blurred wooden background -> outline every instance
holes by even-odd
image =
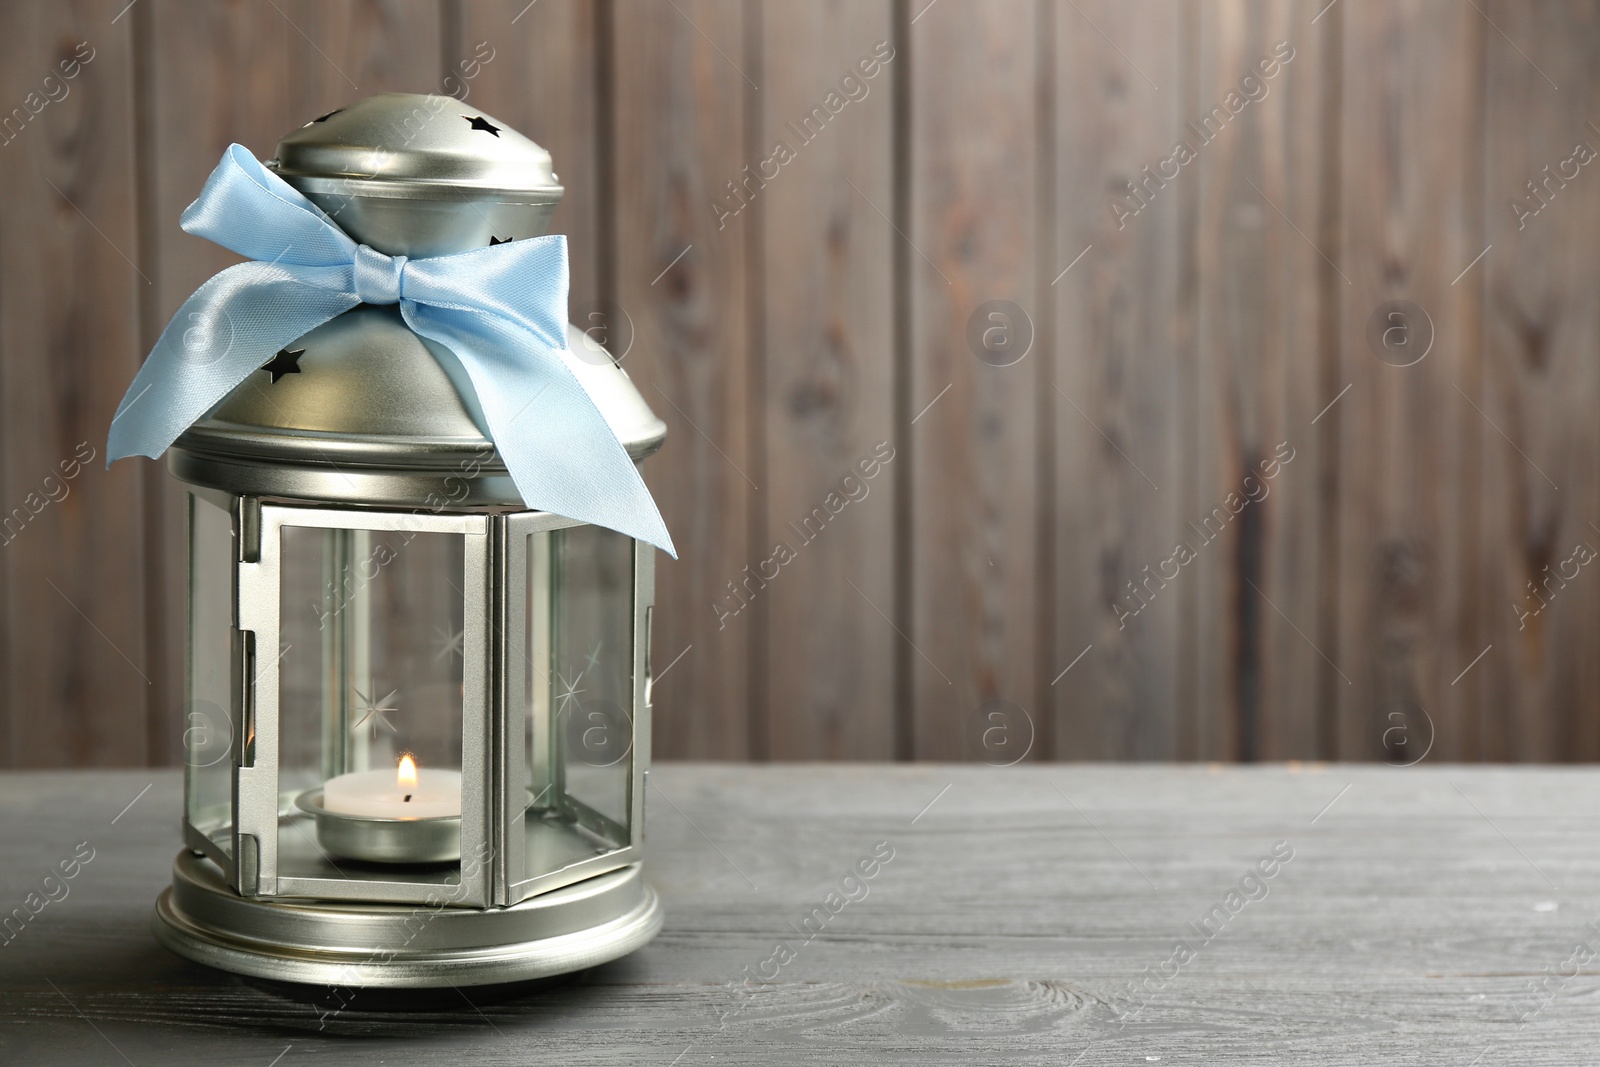
[[[684,557],[661,566],[656,638],[658,756],[766,759],[1267,758],[1588,760],[1600,756],[1600,574],[1577,547],[1600,546],[1599,178],[1573,154],[1600,141],[1600,12],[1594,2],[1029,0],[180,2],[31,2],[0,11],[0,441],[0,508],[14,517],[0,549],[0,766],[172,763],[181,733],[181,496],[159,465],[136,459],[103,469],[105,428],[128,381],[178,303],[231,257],[178,229],[177,218],[230,140],[268,157],[278,137],[307,119],[379,90],[449,91],[549,146],[568,191],[556,223],[572,240],[574,314],[599,306],[632,326],[626,367],[672,431],[647,473]],[[810,544],[792,531],[882,441],[895,456]],[[975,357],[968,325],[985,301],[1012,302],[1011,343],[1033,342],[1020,362]],[[731,589],[782,540],[797,554],[737,615]],[[795,155],[738,202],[729,193],[783,141]],[[881,41],[894,53],[873,78],[840,84]],[[44,81],[83,41],[93,53],[71,82]],[[1294,455],[1270,479],[1245,481],[1282,443]],[[86,441],[96,457],[66,482],[61,467]],[[1268,78],[1256,72],[1282,41],[1293,55]],[[815,106],[829,111],[810,141],[794,132]]]

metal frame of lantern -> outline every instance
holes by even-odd
[[[184,844],[152,921],[158,940],[180,955],[221,968],[272,979],[356,986],[442,986],[513,981],[576,970],[625,955],[654,937],[662,911],[640,865],[650,744],[649,636],[654,589],[652,546],[526,505],[483,431],[481,413],[452,353],[411,331],[394,308],[361,305],[309,331],[269,364],[272,379],[248,378],[180,437],[168,453],[168,468],[190,491],[189,685],[191,705],[217,695],[210,747],[190,749],[185,778]],[[323,573],[339,574],[385,531],[460,538],[460,796],[455,873],[430,850],[453,831],[418,818],[407,829],[329,810],[319,789],[290,788],[284,770],[285,711],[278,649],[285,622],[285,530],[320,530]],[[391,255],[432,255],[540,235],[561,193],[546,151],[500,124],[486,143],[482,115],[469,127],[415,120],[460,109],[448,98],[383,94],[314,121],[283,140],[271,168],[335,218],[352,238]],[[553,555],[565,532],[594,531],[631,562],[626,589],[626,825],[580,800],[564,778],[575,766],[561,746],[566,725],[551,684],[558,583],[571,575]],[[299,696],[298,722],[318,716],[316,748],[324,787],[351,765],[348,697],[343,690],[373,641],[371,608],[358,598],[325,641],[318,701]],[[666,430],[618,365],[574,326],[563,358],[635,464],[659,448]],[[286,829],[360,853],[361,863],[323,872],[297,838],[290,856],[281,848]],[[350,178],[376,147],[386,162],[383,172]],[[621,588],[594,594],[621,609]],[[535,809],[557,826],[530,825]]]
[[[536,795],[546,792],[579,825],[603,837],[611,820],[573,798],[562,780],[524,782],[510,771],[524,765],[515,755],[529,746],[534,754],[527,766],[565,772],[568,763],[550,757],[550,750],[563,739],[561,709],[549,707],[534,719],[545,727],[543,736],[528,737],[529,716],[508,713],[500,732],[507,755],[498,762],[501,825],[508,828],[506,861],[497,866],[496,900],[512,904],[621,864],[641,860],[645,787],[650,756],[651,723],[650,630],[654,601],[655,549],[639,541],[632,542],[632,598],[630,664],[630,764],[627,801],[629,826],[612,826],[628,834],[628,844],[621,849],[541,874],[516,878],[512,872],[527,870],[527,835],[509,832],[526,811],[523,788]],[[505,516],[500,531],[499,573],[503,592],[534,588],[528,610],[543,613],[539,619],[511,610],[509,598],[502,601],[503,649],[521,649],[527,645],[530,631],[555,637],[548,542],[533,543],[532,536],[582,525],[555,515],[530,512]],[[538,674],[550,675],[550,668],[520,656],[504,656],[504,708],[509,708],[516,693],[533,690]],[[549,640],[535,643],[536,652],[549,656]],[[544,698],[553,704],[555,700],[546,688]]]
[[[650,733],[649,625],[653,605],[654,548],[631,539],[630,664],[632,719],[626,844],[529,877],[520,822],[527,815],[531,767],[565,768],[547,749],[560,743],[559,712],[548,706],[531,720],[545,735],[534,739],[535,760],[523,762],[530,716],[516,704],[534,666],[521,654],[531,630],[554,636],[549,564],[529,535],[583,527],[576,521],[541,512],[439,514],[269,502],[191,486],[190,509],[227,506],[237,551],[232,566],[236,605],[232,654],[232,816],[226,850],[192,819],[186,795],[184,831],[190,854],[179,857],[174,886],[160,897],[155,926],[159,939],[182,955],[227,969],[277,979],[356,985],[420,985],[498,982],[558,973],[615,958],[648,941],[660,926],[660,909],[639,868]],[[256,649],[277,647],[281,620],[282,531],[288,527],[357,533],[391,531],[443,533],[463,537],[463,633],[462,774],[459,881],[406,877],[407,865],[390,866],[381,876],[309,877],[283,871],[277,846],[295,794],[279,781],[280,696],[273,664]],[[405,952],[392,950],[397,920],[406,930]],[[193,766],[185,777],[187,796],[197,788]],[[557,783],[545,783],[553,800],[567,796]],[[530,587],[536,591],[518,611],[518,596]],[[179,452],[172,465],[182,471],[189,457]],[[576,821],[601,814],[573,811]]]
[[[247,648],[279,649],[283,531],[287,527],[339,531],[442,533],[463,538],[463,668],[460,863],[455,903],[484,907],[493,903],[484,866],[465,859],[482,854],[493,838],[489,806],[492,722],[490,683],[494,650],[489,643],[491,583],[488,515],[438,515],[260,504],[251,501],[240,508],[260,508],[254,536],[241,537],[242,560],[236,564],[239,629],[254,635]],[[296,876],[279,869],[280,815],[289,792],[283,789],[278,743],[282,726],[276,671],[259,656],[247,651],[244,675],[253,678],[245,693],[242,733],[255,739],[253,761],[237,769],[236,856],[253,858],[256,871],[241,864],[237,888],[261,896],[422,903],[441,889],[437,881],[406,881],[402,878]],[[351,729],[340,717],[325,726],[323,744]]]
[[[512,607],[512,591],[526,589],[539,564],[527,536],[585,525],[550,513],[439,515],[267,504],[239,497],[237,514],[260,516],[243,522],[242,557],[235,565],[239,604],[237,629],[249,638],[239,643],[242,676],[256,679],[242,691],[238,717],[247,745],[239,754],[232,855],[247,860],[237,864],[185,816],[186,842],[222,866],[234,887],[261,896],[426,903],[438,892],[439,882],[294,876],[279,872],[277,843],[284,802],[276,740],[280,735],[279,696],[272,671],[254,654],[256,646],[278,647],[282,529],[290,527],[349,532],[437,532],[464,537],[462,782],[460,856],[482,855],[488,845],[494,858],[488,868],[463,861],[456,903],[502,907],[640,860],[644,783],[649,751],[648,638],[654,583],[654,548],[632,542],[630,666],[632,693],[628,826],[612,825],[629,843],[529,878],[516,874],[526,870],[526,837],[514,829],[527,810],[527,792],[546,792],[580,824],[607,818],[584,807],[555,782],[523,781],[521,754],[527,741],[528,718],[512,707],[515,693],[531,690],[528,659],[512,653],[529,643],[530,620]],[[538,719],[546,735],[535,740],[536,752],[558,743],[559,711],[547,709]],[[548,587],[532,597],[527,609],[545,614],[538,628],[552,634]],[[545,756],[530,763],[562,770],[564,763]],[[490,677],[505,679],[497,693]]]

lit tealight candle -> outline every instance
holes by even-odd
[[[400,820],[437,817],[458,817],[461,812],[461,772],[453,770],[431,768],[419,771],[413,758],[408,754],[401,758],[396,773],[383,769],[344,774],[328,780],[323,787],[322,805],[327,811],[350,815]]]

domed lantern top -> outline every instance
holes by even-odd
[[[354,239],[388,255],[434,256],[542,234],[563,194],[548,151],[500,121],[447,96],[385,92],[312,121],[279,141],[276,159],[267,165],[326,212]]]
[[[495,450],[467,374],[446,346],[411,331],[394,305],[362,305],[304,334],[238,386],[179,437],[168,456],[169,468],[184,481],[233,494],[368,505],[434,507],[443,481],[450,479],[449,507],[526,506]],[[384,254],[416,257],[440,255],[541,235],[562,195],[547,150],[492,117],[445,96],[387,92],[312,121],[281,140],[269,168],[327,213],[350,237]],[[667,430],[626,374],[591,336],[570,325],[563,359],[635,462],[659,448]]]

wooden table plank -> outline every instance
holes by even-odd
[[[1059,758],[1193,758],[1196,746],[1180,729],[1195,671],[1192,608],[1198,594],[1189,574],[1164,585],[1154,570],[1170,557],[1193,515],[1195,375],[1192,370],[1194,294],[1188,261],[1197,186],[1194,160],[1169,182],[1154,172],[1171,155],[1185,119],[1183,6],[1168,0],[1096,0],[1056,10],[1055,175],[1057,209],[1050,291],[1057,328],[1051,393],[1054,467],[1054,647],[1047,659]]]
[[[135,67],[129,19],[114,21],[123,4],[108,2],[6,6],[0,12],[0,83],[6,118],[0,144],[0,186],[5,192],[0,249],[0,398],[0,470],[6,495],[0,505],[5,597],[0,642],[5,645],[0,690],[6,737],[0,752],[12,766],[99,765],[145,761],[152,714],[146,642],[143,474],[138,460],[105,469],[106,430],[140,361],[138,318],[141,291],[148,287],[137,237],[133,88]]]
[[[1352,760],[1397,755],[1384,747],[1398,725],[1416,736],[1430,723],[1437,758],[1553,758],[1535,731],[1479,747],[1477,717],[1484,674],[1453,681],[1487,646],[1488,613],[1510,613],[1503,603],[1488,603],[1477,581],[1498,547],[1479,537],[1479,509],[1508,504],[1481,496],[1480,450],[1505,444],[1481,412],[1480,292],[1467,268],[1484,250],[1481,184],[1484,127],[1482,58],[1486,36],[1498,36],[1470,4],[1342,4],[1327,17],[1341,19],[1340,248],[1325,250],[1340,268],[1339,370],[1350,391],[1326,416],[1337,436],[1338,640],[1323,651],[1338,667],[1338,750],[1324,754]],[[1395,299],[1413,304],[1396,318]],[[1388,348],[1368,338],[1391,338]]]
[[[299,4],[189,6],[164,0],[131,13],[150,61],[140,66],[139,121],[149,151],[144,154],[143,218],[140,233],[153,282],[143,300],[142,353],[148,351],[179,306],[203,281],[242,258],[215,244],[182,233],[177,222],[230,142],[241,143],[261,159],[273,157],[278,139],[316,116],[383,90],[439,91],[441,23],[438,5],[430,0],[406,0],[363,7]],[[150,544],[147,617],[155,693],[150,763],[171,763],[179,757],[180,732],[170,724],[182,723],[185,554],[185,488],[159,464],[144,464],[147,499],[145,525]],[[452,88],[465,92],[457,64]]]
[[[601,304],[599,259],[602,252],[602,215],[611,209],[602,203],[597,118],[597,22],[595,5],[587,0],[549,0],[530,6],[526,0],[497,0],[460,6],[459,57],[450,57],[445,74],[445,91],[501,119],[551,152],[564,192],[548,231],[567,235],[571,278],[569,304],[572,320],[587,328],[600,328],[597,339],[608,340],[605,331],[613,326]]]
[[[756,559],[750,522],[762,472],[752,463],[752,397],[748,249],[737,234],[719,233],[715,203],[752,160],[746,142],[747,110],[756,91],[745,50],[745,8],[727,0],[683,0],[674,4],[616,5],[608,22],[613,116],[608,156],[617,179],[611,255],[615,268],[612,296],[634,325],[634,348],[625,365],[645,399],[670,428],[663,451],[642,468],[681,556],[658,558],[653,664],[664,676],[655,689],[655,745],[662,754],[747,759],[755,688],[749,663],[756,643],[747,626],[719,627],[717,610]]]
[[[151,350],[181,304],[208,278],[243,259],[219,245],[181,231],[179,221],[230,143],[241,143],[262,159],[272,158],[277,140],[311,116],[293,114],[282,84],[292,48],[307,46],[284,16],[270,6],[208,5],[199,8],[169,0],[160,0],[130,11],[150,59],[140,65],[139,128],[149,150],[142,154],[140,238],[153,282],[142,294],[140,357]],[[154,700],[150,764],[163,765],[180,760],[186,608],[186,490],[162,463],[136,459],[130,464],[143,468],[146,488],[145,526],[149,540],[147,596]]]
[[[1582,561],[1600,552],[1594,504],[1600,487],[1600,423],[1588,415],[1600,404],[1600,307],[1593,297],[1600,254],[1593,242],[1573,238],[1600,223],[1600,181],[1588,181],[1600,142],[1588,105],[1600,87],[1594,56],[1600,44],[1600,9],[1593,3],[1525,6],[1499,2],[1484,9],[1508,37],[1490,32],[1486,46],[1486,170],[1484,178],[1484,243],[1493,249],[1463,282],[1483,294],[1483,377],[1474,400],[1505,437],[1488,428],[1483,451],[1482,524],[1486,637],[1495,647],[1482,663],[1484,751],[1489,755],[1571,760],[1600,759],[1600,723],[1590,695],[1600,691],[1600,582],[1591,582]]]
[[[909,753],[920,760],[989,757],[972,739],[984,734],[973,726],[986,707],[1009,720],[1039,713],[1042,696],[1036,675],[1039,625],[1038,409],[1043,352],[1026,347],[1036,332],[1038,246],[1045,238],[1032,223],[1039,193],[1040,165],[1050,134],[1040,120],[1040,6],[1028,3],[945,0],[910,24],[902,60],[909,68],[910,151],[902,283],[910,292],[909,420],[898,475],[910,480],[908,616],[896,622],[907,638],[899,654],[912,711]]]
[[[1338,679],[1317,649],[1332,646],[1334,634],[1324,631],[1322,574],[1332,548],[1327,533],[1331,501],[1318,474],[1333,457],[1315,418],[1341,387],[1324,390],[1336,354],[1332,334],[1318,330],[1323,316],[1338,305],[1343,284],[1319,253],[1321,221],[1337,191],[1323,177],[1334,164],[1328,127],[1322,120],[1329,89],[1328,55],[1334,21],[1309,22],[1315,11],[1284,0],[1235,0],[1198,7],[1200,81],[1192,123],[1182,134],[1200,157],[1178,181],[1193,181],[1199,190],[1197,220],[1197,482],[1188,543],[1199,556],[1191,579],[1197,591],[1194,720],[1189,729],[1198,758],[1253,760],[1314,757],[1321,754],[1323,695]]]
[[[362,4],[326,4],[311,0],[291,0],[280,5],[283,17],[296,31],[290,45],[287,87],[293,115],[302,122],[383,91],[440,92],[444,86],[444,67],[466,57],[454,55],[445,57],[442,45],[443,14],[436,0],[375,0]]]
[[[718,199],[726,211],[739,210],[715,236],[720,241],[742,241],[760,216],[765,469],[757,568],[772,584],[756,593],[749,613],[735,597],[723,597],[727,626],[761,626],[762,644],[760,750],[752,755],[780,759],[886,759],[895,756],[895,653],[902,639],[862,598],[892,613],[895,598],[895,521],[898,461],[883,462],[903,442],[894,426],[893,245],[900,239],[877,210],[892,211],[895,56],[889,3],[834,0],[827,8],[769,0],[760,8],[764,79],[759,101],[761,164],[749,189],[752,211],[729,195]]]
[[[667,907],[667,926],[653,944],[631,957],[572,978],[516,988],[395,997],[366,992],[324,1020],[336,1003],[195,967],[159,949],[148,930],[149,910],[177,847],[178,777],[174,771],[0,775],[6,863],[0,873],[0,907],[17,907],[56,862],[87,841],[95,857],[0,953],[0,1060],[28,1064],[176,1060],[257,1067],[318,1057],[352,1065],[383,1062],[566,1063],[835,1063],[849,1057],[889,1063],[1254,1063],[1583,1063],[1600,1041],[1600,1021],[1587,1006],[1600,989],[1600,959],[1538,993],[1529,988],[1571,959],[1575,944],[1600,947],[1595,820],[1600,813],[1600,771],[1550,768],[1211,766],[665,765],[651,779],[672,803],[651,806],[648,870]],[[808,944],[794,930],[862,856],[894,855]],[[1275,848],[1287,857],[1205,944],[1190,929]],[[735,985],[781,942],[792,943],[796,957],[747,997]],[[1196,952],[1181,968],[1162,967],[1182,937]],[[1168,971],[1144,1004],[1136,983]]]

